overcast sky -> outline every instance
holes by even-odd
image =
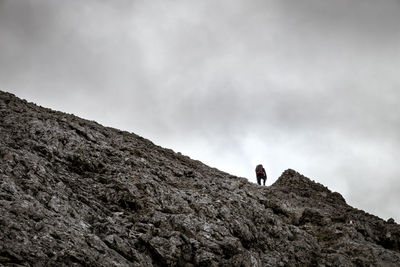
[[[255,182],[254,168],[257,163],[263,163],[268,173],[268,184],[272,184],[286,168],[292,168],[342,194],[350,205],[387,219],[391,216],[400,222],[400,164],[400,145],[398,134],[400,127],[400,0],[348,0],[291,0],[192,0],[68,0],[0,0],[0,90],[7,91],[38,104],[141,135],[159,145],[173,149],[212,166]]]

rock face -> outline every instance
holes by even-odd
[[[0,265],[9,266],[400,266],[400,226],[392,220],[387,221],[348,206],[342,196],[292,170],[286,170],[272,187],[262,187],[205,165],[171,150],[162,148],[134,134],[101,126],[95,122],[43,108],[19,99],[8,93],[0,92]]]

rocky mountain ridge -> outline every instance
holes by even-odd
[[[111,128],[67,114],[46,109],[18,98],[11,94],[0,91],[0,228],[0,264],[4,266],[400,266],[400,226],[392,220],[386,221],[347,205],[342,196],[292,170],[286,170],[272,186],[264,187],[251,183],[246,179],[227,174],[188,157],[160,147],[137,135]]]

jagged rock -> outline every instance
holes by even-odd
[[[0,265],[7,266],[400,266],[400,226],[392,220],[387,221],[348,206],[342,196],[292,170],[286,170],[271,187],[262,187],[215,169],[168,149],[164,149],[137,135],[107,127],[63,113],[45,109],[19,99],[8,93],[0,92]]]

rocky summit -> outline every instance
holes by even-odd
[[[208,166],[181,154],[161,147],[135,134],[102,126],[95,122],[37,106],[8,93],[0,92],[0,265],[5,266],[400,266],[400,226],[392,219],[385,221],[348,205],[342,196],[292,170],[286,170],[272,186],[266,188]]]

